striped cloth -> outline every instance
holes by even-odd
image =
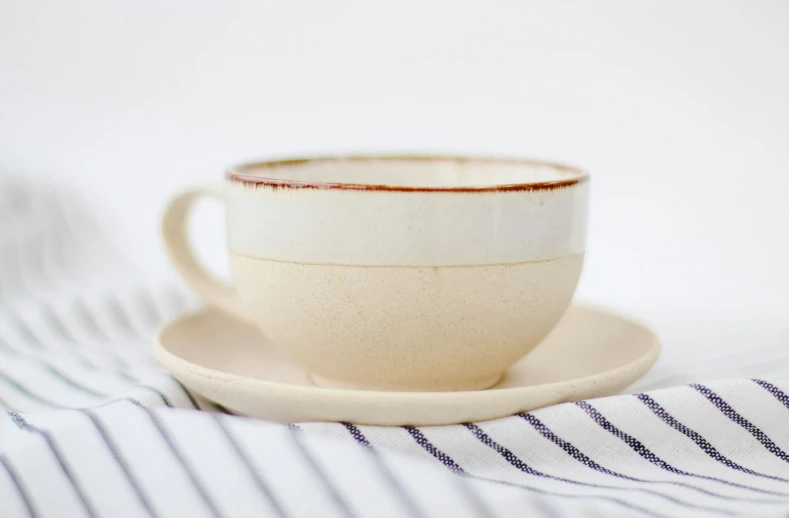
[[[162,322],[199,304],[177,283],[153,281],[114,248],[83,207],[52,191],[7,184],[0,198],[0,407],[0,517],[374,517],[775,516],[789,515],[789,379],[781,375],[783,343],[723,351],[682,362],[662,362],[626,395],[555,406],[494,421],[451,426],[391,428],[332,423],[274,424],[233,416],[186,390],[153,360],[148,345],[153,332]],[[702,382],[723,375],[730,379]]]

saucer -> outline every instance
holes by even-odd
[[[541,344],[512,367],[498,385],[486,390],[454,392],[391,392],[322,388],[312,383],[307,372],[284,354],[268,344],[257,329],[217,310],[207,309],[178,318],[160,329],[154,348],[155,356],[173,376],[193,391],[241,415],[282,422],[338,421],[375,425],[439,425],[493,419],[554,404],[616,394],[631,384],[647,371],[657,359],[660,349],[656,336],[643,325],[601,309],[575,304],[567,312],[557,326]]]

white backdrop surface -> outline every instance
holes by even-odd
[[[163,2],[111,2],[96,0],[61,2],[0,0],[0,168],[73,190],[86,201],[98,220],[144,269],[170,274],[157,235],[157,218],[166,199],[180,184],[220,177],[224,166],[245,159],[308,153],[389,150],[494,153],[551,159],[581,166],[592,173],[592,208],[588,258],[578,295],[657,323],[690,320],[713,330],[759,328],[785,321],[789,308],[789,101],[789,3],[782,1],[605,1],[287,2],[170,0]],[[223,268],[221,213],[217,209],[201,211],[195,224],[200,249],[213,266]]]

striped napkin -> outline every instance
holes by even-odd
[[[149,342],[159,324],[200,304],[177,283],[155,281],[136,271],[81,209],[60,194],[9,183],[0,197],[0,430],[0,517],[510,517],[622,517],[788,516],[789,505],[789,379],[780,373],[784,343],[759,345],[684,362],[661,363],[625,395],[555,406],[494,421],[439,427],[380,427],[333,423],[273,424],[227,414],[180,385],[151,356]],[[724,375],[729,379],[703,382]]]

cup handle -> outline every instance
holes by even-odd
[[[206,270],[197,259],[189,239],[187,226],[188,218],[194,203],[203,196],[212,196],[224,202],[224,192],[221,184],[210,184],[189,187],[181,191],[171,198],[166,207],[161,222],[161,230],[167,254],[187,284],[211,305],[242,320],[250,321],[234,287],[222,281]]]

